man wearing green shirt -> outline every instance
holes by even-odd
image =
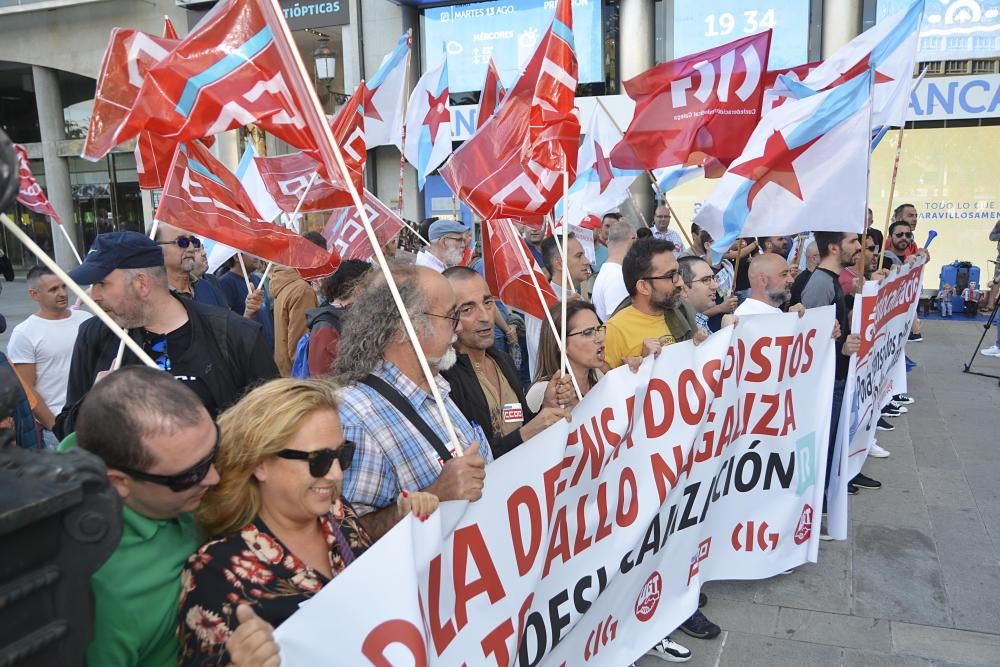
[[[95,606],[94,638],[87,651],[88,664],[96,666],[172,667],[178,664],[179,645],[175,637],[183,565],[201,544],[191,512],[197,508],[208,488],[220,481],[213,464],[218,448],[218,430],[198,396],[185,385],[162,371],[132,365],[103,377],[86,396],[76,423],[77,445],[99,456],[106,463],[109,480],[123,501],[123,536],[116,550],[92,578]]]

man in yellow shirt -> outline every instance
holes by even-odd
[[[671,242],[650,238],[635,241],[625,257],[622,266],[624,282],[633,303],[614,314],[607,323],[607,333],[605,341],[605,360],[609,369],[622,365],[625,358],[658,353],[661,347],[675,342],[675,337],[666,321],[666,312],[678,305],[682,291],[682,282],[677,261],[673,253],[674,246]]]

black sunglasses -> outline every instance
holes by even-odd
[[[202,244],[201,240],[194,236],[180,236],[170,241],[160,241],[156,243],[159,245],[172,245],[176,244],[179,248],[184,249],[188,248],[190,246],[196,248],[200,248]]]
[[[221,431],[216,424],[216,439],[210,454],[188,469],[173,475],[158,475],[136,470],[122,466],[110,466],[120,471],[135,479],[167,487],[174,492],[183,492],[201,483],[207,475],[218,454],[221,442]]]
[[[351,467],[356,446],[354,442],[346,441],[337,449],[326,448],[308,452],[291,449],[285,449],[276,453],[277,457],[290,460],[305,460],[309,462],[309,471],[311,476],[315,478],[322,478],[327,474],[335,461],[339,462],[341,470],[344,471]]]
[[[897,238],[913,238],[913,236],[912,232],[900,232],[898,233],[894,233],[893,236]]]

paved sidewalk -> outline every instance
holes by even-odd
[[[909,374],[909,392],[916,400],[907,415],[892,420],[897,430],[879,433],[878,442],[892,453],[890,458],[867,462],[865,473],[883,482],[884,488],[850,497],[850,530],[847,542],[821,542],[819,562],[801,567],[791,574],[761,581],[708,583],[703,589],[711,598],[703,613],[724,629],[714,641],[697,640],[678,632],[672,636],[695,653],[688,665],[1000,665],[1000,387],[997,380],[962,373],[983,330],[978,324],[938,321],[924,323],[925,342],[908,344],[907,354],[920,365]],[[1000,360],[977,354],[973,369],[1000,375]],[[646,657],[640,667],[663,665],[659,659]],[[987,346],[996,338],[992,329]]]

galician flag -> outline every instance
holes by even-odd
[[[715,238],[713,254],[724,252],[738,237],[784,235],[811,230],[862,232],[866,216],[871,105],[872,70],[830,90],[797,100],[789,100],[763,118],[751,136],[741,156],[733,162],[693,220]]]
[[[622,139],[622,134],[614,125],[612,120],[602,106],[598,105],[592,115],[578,155],[576,178],[565,199],[569,224],[578,225],[587,214],[601,215],[617,209],[628,198],[630,186],[637,176],[642,175],[643,171],[622,169],[612,166],[610,158],[611,149]]]
[[[910,7],[886,18],[848,43],[806,75],[800,82],[789,76],[779,76],[772,93],[799,98],[843,84],[870,69],[875,71],[872,111],[872,128],[877,130],[883,127],[900,126],[903,122],[911,91],[919,28],[923,14],[924,0],[915,0]]]
[[[402,131],[404,119],[403,110],[407,87],[406,71],[411,52],[408,33],[400,37],[394,50],[385,56],[378,70],[365,84],[363,105],[364,109],[364,124],[367,147],[372,148],[384,145],[394,145],[402,151]]]
[[[406,117],[404,156],[417,169],[419,189],[423,189],[426,176],[440,165],[452,152],[452,139],[448,84],[447,58],[440,65],[426,72],[417,83],[410,97]]]

